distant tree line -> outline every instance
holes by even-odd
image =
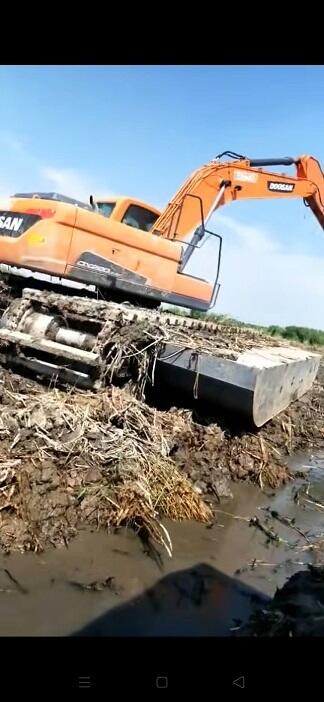
[[[278,325],[271,325],[267,327],[259,325],[246,323],[224,314],[209,313],[192,310],[191,312],[180,308],[168,308],[168,311],[183,316],[190,316],[196,319],[200,319],[218,323],[227,324],[234,326],[253,328],[257,329],[273,336],[279,336],[286,339],[315,346],[324,345],[324,331],[306,327],[292,326],[282,327]]]
[[[273,336],[280,336],[287,339],[300,342],[305,343],[309,345],[324,345],[324,331],[318,330],[312,328],[293,326],[281,327],[276,325],[272,325],[267,328],[268,333]]]

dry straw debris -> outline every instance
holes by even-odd
[[[42,549],[48,541],[55,544],[68,540],[83,522],[105,527],[126,524],[143,529],[171,553],[172,546],[168,535],[160,520],[160,515],[176,519],[194,519],[207,522],[211,517],[211,512],[169,456],[170,451],[157,411],[141,403],[125,389],[111,388],[101,393],[65,393],[55,389],[47,391],[43,389],[30,393],[13,391],[3,386],[0,410],[0,435],[2,454],[0,465],[0,543],[5,550],[14,543],[22,549]]]

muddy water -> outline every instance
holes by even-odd
[[[266,515],[264,508],[268,507],[289,518],[295,518],[296,524],[303,531],[316,536],[324,531],[324,511],[298,506],[293,499],[294,491],[301,481],[297,481],[274,494],[265,495],[253,486],[242,484],[234,485],[234,500],[219,507],[216,524],[211,528],[192,523],[165,523],[173,542],[173,559],[161,552],[147,554],[139,539],[132,533],[121,530],[116,534],[84,531],[66,548],[48,551],[44,554],[17,554],[0,557],[0,635],[69,635],[74,633],[96,635],[230,635],[232,630],[248,617],[253,606],[269,597],[294,572],[310,561],[313,555],[303,549],[307,541],[294,530],[274,521],[270,523],[284,542],[267,544],[267,536],[244,520],[256,516],[264,522]],[[294,465],[306,467],[312,495],[324,502],[324,455],[295,459]],[[92,583],[96,583],[93,589],[83,589]]]

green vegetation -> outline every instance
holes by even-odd
[[[277,325],[271,325],[267,327],[255,324],[245,323],[241,321],[224,314],[207,313],[193,310],[191,312],[180,308],[168,308],[168,311],[183,316],[190,316],[196,319],[200,319],[217,323],[228,324],[234,326],[254,328],[273,336],[279,336],[285,339],[313,346],[317,346],[324,345],[324,331],[305,327],[293,326],[281,327]]]
[[[283,328],[275,325],[273,325],[267,328],[267,332],[273,336],[277,335],[289,340],[301,342],[310,345],[324,345],[324,331],[314,329],[305,327],[292,326],[288,326]]]

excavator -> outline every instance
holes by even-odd
[[[324,229],[324,176],[319,161],[311,156],[253,159],[227,150],[198,169],[187,179],[162,212],[138,199],[91,196],[88,204],[58,193],[16,193],[5,201],[0,200],[0,260],[3,284],[10,288],[11,297],[3,295],[0,323],[0,360],[2,364],[31,369],[39,375],[52,375],[86,387],[95,384],[90,369],[100,365],[100,354],[96,353],[98,336],[111,313],[136,314],[136,318],[157,314],[162,302],[204,312],[214,307],[218,292],[223,237],[207,228],[211,216],[220,206],[245,199],[302,198]],[[308,389],[316,376],[320,359],[315,355],[295,349],[274,351],[274,357],[249,354],[235,361],[217,357],[212,368],[210,358],[201,358],[199,374],[202,399],[220,402],[228,409],[242,411],[252,417],[258,427]],[[187,387],[193,383],[192,352],[184,351],[178,354],[168,347],[159,357],[160,373],[178,387]],[[212,283],[185,273],[189,260],[209,236],[215,237],[215,279]],[[295,175],[277,173],[267,168],[295,166]],[[84,299],[93,301],[83,316]],[[276,397],[273,388],[279,384],[281,397]]]

